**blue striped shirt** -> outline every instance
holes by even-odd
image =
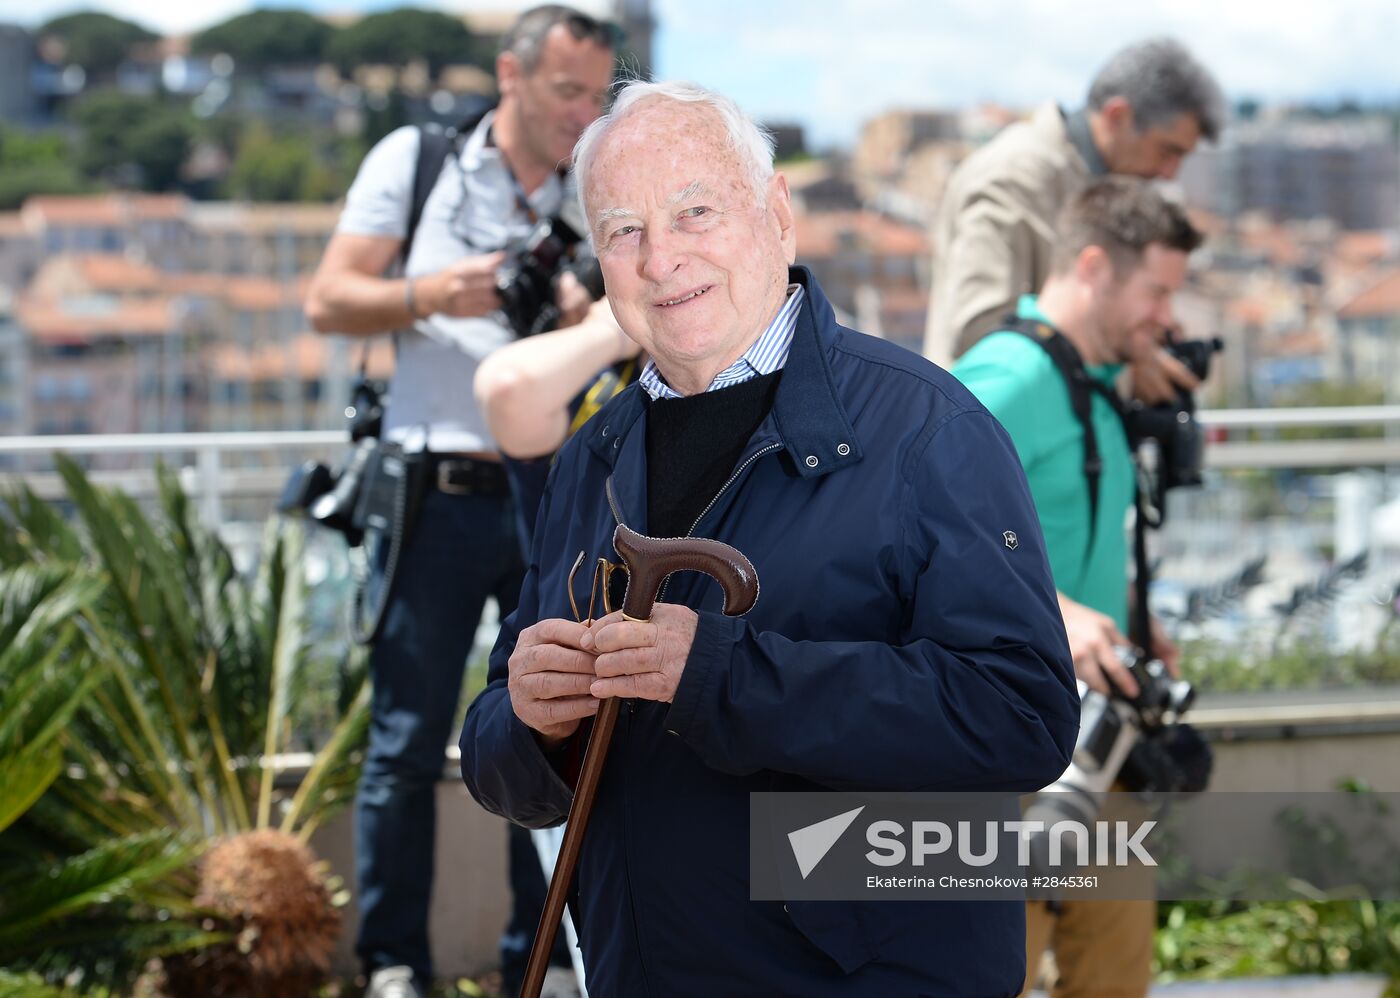
[[[732,386],[759,376],[772,373],[782,368],[787,360],[805,289],[799,284],[792,284],[786,301],[773,321],[741,357],[715,377],[706,390],[712,391]],[[641,387],[653,399],[674,399],[683,397],[666,384],[654,361],[649,358],[638,380]]]

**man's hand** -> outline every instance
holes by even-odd
[[[668,703],[672,701],[681,678],[698,627],[698,615],[686,606],[657,603],[649,621],[628,621],[618,611],[598,620],[581,640],[581,647],[598,653],[594,665],[597,677],[589,689],[593,697],[633,697]]]
[[[536,731],[546,748],[555,747],[575,732],[581,720],[596,713],[600,702],[589,691],[596,678],[593,653],[583,647],[582,641],[588,634],[588,627],[563,619],[545,619],[523,630],[508,663],[508,687],[514,712],[525,725]]]
[[[1131,645],[1129,640],[1120,632],[1112,618],[1061,595],[1059,601],[1076,675],[1092,689],[1107,695],[1110,691],[1106,675],[1125,696],[1136,696],[1139,691],[1138,684],[1117,654],[1115,647]]]
[[[1193,391],[1200,386],[1200,381],[1189,368],[1165,349],[1160,347],[1134,361],[1131,366],[1132,396],[1149,405],[1172,401],[1176,397],[1178,389]]]
[[[591,294],[571,271],[565,270],[560,273],[556,286],[556,304],[561,313],[556,328],[561,329],[576,325],[586,318],[593,303]]]
[[[496,272],[506,256],[503,251],[488,254],[464,257],[441,271],[415,279],[413,291],[418,315],[441,314],[456,317],[485,316],[501,305],[496,286]]]

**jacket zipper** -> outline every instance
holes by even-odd
[[[621,516],[614,490],[611,477],[609,477],[605,485],[605,495],[616,525],[621,526],[624,522]],[[627,698],[625,702],[629,714],[635,712],[635,698]]]
[[[637,917],[637,908],[630,875],[630,865],[628,861],[627,830],[630,820],[629,798],[624,783],[623,792],[623,804],[625,811],[623,834],[623,851],[624,871],[632,917],[632,924],[644,989],[649,993],[644,952]],[[774,450],[782,448],[783,444],[775,442],[758,450],[740,464],[700,513],[685,536],[690,538],[704,518],[745,470],[760,457]],[[617,525],[624,525],[610,478],[605,489],[607,500],[612,514]],[[656,602],[661,602],[669,583],[669,576],[658,594]],[[629,716],[635,712],[635,700],[630,698],[627,702]],[[625,739],[630,737],[631,717],[627,719]],[[628,756],[624,749],[624,782],[626,778]]]
[[[640,936],[637,911],[636,896],[632,886],[629,856],[628,831],[631,820],[631,811],[627,786],[630,758],[625,746],[630,740],[632,716],[635,712],[635,697],[625,700],[627,712],[619,718],[619,728],[614,737],[622,743],[621,777],[623,782],[622,793],[622,806],[624,810],[622,837],[622,853],[624,877],[638,963],[641,972],[643,992],[651,994],[645,964],[644,948]],[[605,487],[605,493],[611,513],[617,525],[624,525],[610,476]]]
[[[728,489],[744,472],[749,466],[762,456],[774,450],[781,449],[783,445],[779,441],[765,446],[752,454],[736,468],[732,474],[697,517],[690,528],[684,536],[688,538],[692,536],[702,520],[713,508]],[[657,602],[661,602],[669,586],[669,576],[664,583],[657,597]]]

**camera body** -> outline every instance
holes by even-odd
[[[366,529],[382,529],[387,525],[384,510],[392,507],[392,496],[403,471],[403,459],[384,450],[379,439],[385,407],[384,383],[361,376],[353,386],[351,401],[345,410],[353,446],[342,462],[333,467],[319,461],[307,461],[293,471],[277,504],[278,512],[306,517],[326,527],[343,533],[351,547],[361,544]]]
[[[1196,405],[1194,395],[1180,388],[1174,400],[1146,407],[1138,402],[1127,409],[1125,421],[1130,444],[1134,449],[1145,440],[1154,440],[1160,449],[1161,489],[1200,484],[1204,441],[1200,425],[1195,419]],[[1223,349],[1223,342],[1218,336],[1209,339],[1173,342],[1165,349],[1202,380],[1208,377],[1212,356]]]
[[[1210,749],[1193,728],[1181,721],[1194,702],[1195,690],[1188,681],[1172,679],[1163,662],[1123,646],[1115,650],[1139,684],[1139,693],[1130,699],[1117,690],[1107,696],[1080,683],[1081,724],[1070,765],[1056,781],[1038,793],[1026,809],[1025,820],[1043,822],[1044,831],[1031,836],[1031,857],[1048,856],[1049,829],[1059,820],[1073,820],[1090,826],[1099,815],[1105,795],[1119,782],[1129,791],[1195,793],[1205,789],[1211,770]]]
[[[572,265],[576,248],[583,237],[560,217],[551,217],[540,221],[521,245],[511,252],[496,273],[496,285],[501,301],[501,311],[513,332],[522,338],[551,330],[556,327],[561,314],[556,302],[555,290],[558,276]],[[598,275],[595,260],[589,269],[594,273],[579,273],[580,280],[593,292],[597,283]],[[601,289],[596,289],[595,298],[601,296]]]
[[[1091,689],[1081,682],[1081,725],[1070,766],[1051,789],[1067,783],[1090,795],[1101,795],[1116,781],[1134,746],[1144,739],[1154,737],[1179,721],[1189,710],[1195,698],[1195,689],[1187,680],[1173,680],[1162,661],[1120,645],[1115,652],[1139,684],[1139,694],[1130,698],[1117,691],[1107,695]],[[1161,774],[1151,780],[1154,789],[1177,789],[1166,785],[1179,782],[1169,774]]]

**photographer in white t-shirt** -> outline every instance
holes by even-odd
[[[611,80],[617,29],[563,6],[545,6],[525,12],[505,36],[496,64],[500,104],[449,147],[404,256],[423,132],[411,126],[392,132],[369,153],[348,193],[343,214],[309,288],[305,310],[317,331],[365,337],[396,332],[396,363],[382,432],[387,443],[425,439],[428,485],[393,574],[391,595],[371,657],[373,692],[370,742],[355,808],[359,925],[356,949],[370,977],[370,998],[424,995],[433,977],[427,931],[435,826],[434,794],[460,693],[461,678],[485,600],[494,596],[504,616],[514,609],[523,572],[510,496],[498,449],[471,389],[480,360],[515,337],[500,319],[497,273],[509,249],[521,243],[539,221],[577,209],[567,165],[579,133],[599,115]],[[568,321],[582,317],[591,301],[577,280],[561,279],[558,305]],[[457,857],[488,870],[499,865],[495,857]],[[543,884],[532,854],[525,853],[530,870],[513,871]],[[522,945],[528,951],[531,920]]]

